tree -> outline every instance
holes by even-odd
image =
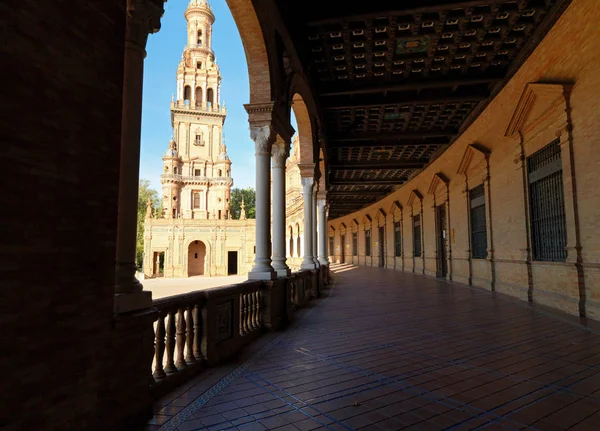
[[[230,209],[233,219],[239,219],[241,212],[241,203],[243,198],[245,206],[246,218],[251,219],[255,219],[255,190],[250,187],[244,188],[246,189],[235,188],[231,190],[230,201]]]
[[[143,265],[144,241],[144,224],[147,208],[147,203],[149,199],[152,203],[153,212],[157,210],[160,216],[162,212],[162,204],[158,192],[150,187],[150,181],[143,179],[139,179],[138,204],[137,212],[138,214],[137,225],[136,263],[136,264],[139,269],[141,269]]]

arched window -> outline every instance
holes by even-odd
[[[196,192],[193,196],[193,208],[200,208],[200,193]]]
[[[197,35],[197,44],[198,46],[202,46],[202,30],[198,30]]]
[[[196,91],[195,95],[196,101],[196,105],[200,106],[202,103],[202,88],[200,87],[196,87]]]
[[[187,85],[184,88],[184,101],[190,101],[191,99],[191,87]]]
[[[221,177],[222,175],[222,170],[219,169],[218,172],[218,176]]]
[[[207,91],[206,97],[207,103],[209,107],[213,105],[213,103],[214,93],[212,88],[208,88]]]

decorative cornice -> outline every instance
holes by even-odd
[[[415,201],[415,199],[419,201],[419,203],[422,203],[423,196],[421,194],[417,189],[413,189],[409,197],[408,202],[407,201],[408,206],[413,207],[413,205]]]
[[[297,165],[300,171],[300,174],[302,178],[310,177],[313,178],[315,177],[315,166],[317,166],[313,163],[298,163]]]
[[[396,201],[393,201],[389,211],[390,214],[395,215],[398,211],[401,213],[403,209],[403,207],[399,201],[398,200],[394,200]]]
[[[449,180],[441,173],[435,173],[433,177],[430,186],[428,190],[428,194],[435,194],[437,188],[439,184],[444,184],[447,188]]]
[[[473,158],[477,155],[481,157],[486,160],[488,160],[491,153],[489,149],[480,144],[475,143],[467,146],[464,153],[458,168],[457,171],[458,174],[465,174],[469,170],[472,163]]]

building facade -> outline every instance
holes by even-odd
[[[163,158],[163,172],[161,176],[163,216],[159,218],[148,211],[145,222],[145,232],[144,277],[185,277],[198,275],[217,276],[246,274],[253,264],[255,227],[254,220],[246,219],[244,209],[239,220],[232,220],[230,210],[230,195],[233,182],[231,174],[231,164],[223,137],[223,127],[226,116],[226,110],[220,99],[221,75],[212,50],[212,28],[215,18],[209,4],[204,0],[192,0],[185,13],[187,24],[188,41],[177,70],[177,92],[170,105],[173,138]]]

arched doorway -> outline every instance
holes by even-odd
[[[206,246],[202,241],[196,240],[189,244],[188,251],[188,276],[195,276],[204,274],[205,261],[206,253]]]

